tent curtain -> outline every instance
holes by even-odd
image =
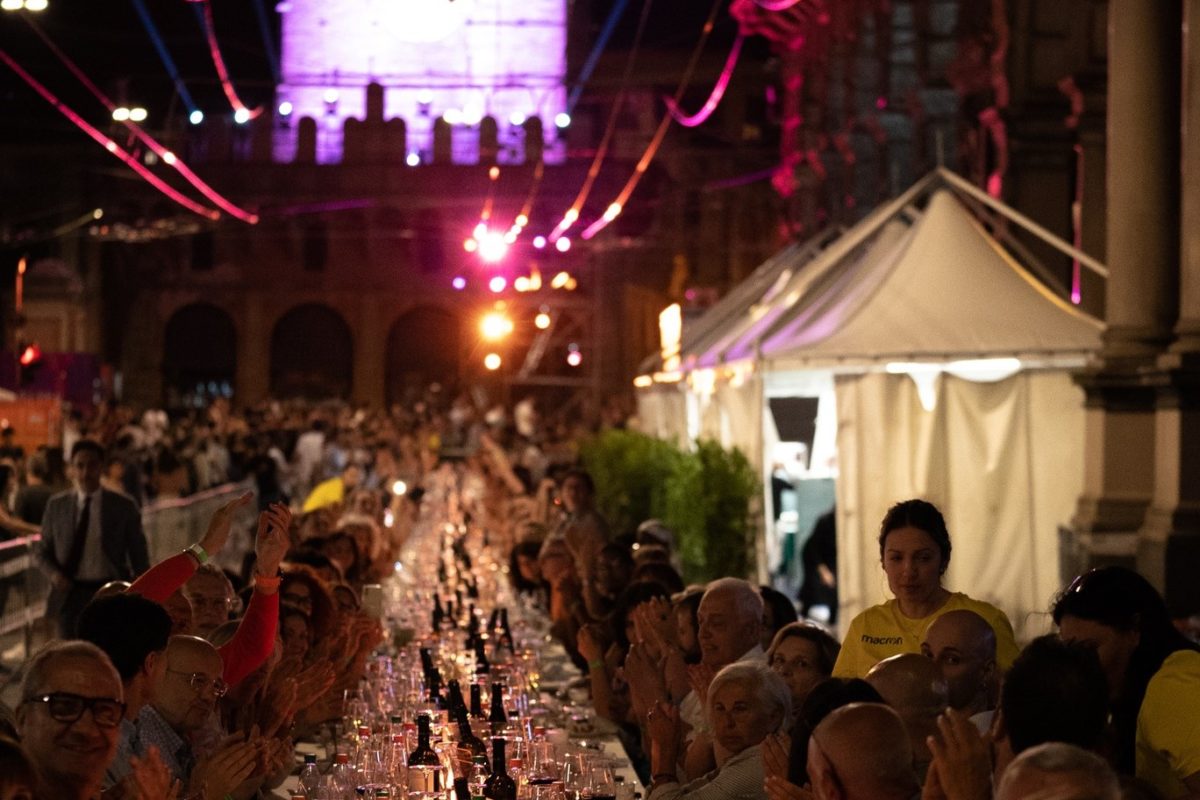
[[[945,514],[953,545],[951,563],[943,585],[996,605],[1007,613],[1020,639],[1028,639],[1048,629],[1046,610],[1060,584],[1056,528],[1069,519],[1082,488],[1082,471],[1077,461],[1083,447],[1084,414],[1082,394],[1064,371],[1024,371],[1002,381],[981,384],[942,374],[936,378],[933,407],[923,407],[915,382],[904,374],[872,373],[836,377],[840,479],[837,484],[838,566],[842,619],[848,620],[863,609],[890,597],[879,561],[878,526],[888,508],[897,501],[918,497],[934,502]]]
[[[645,434],[682,445],[687,442],[687,397],[676,385],[668,385],[643,390],[636,393],[639,423],[639,429]]]

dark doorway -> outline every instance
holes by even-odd
[[[408,393],[425,389],[432,381],[451,385],[458,377],[460,365],[461,320],[452,313],[435,307],[421,306],[407,312],[395,321],[388,334],[386,364],[387,395],[389,403],[404,402]]]
[[[232,397],[236,374],[236,331],[232,318],[226,311],[207,303],[195,303],[177,310],[167,322],[164,339],[163,370],[165,401],[169,408],[205,406],[216,397]]]
[[[273,397],[320,399],[349,397],[351,389],[353,350],[351,331],[341,315],[324,304],[306,304],[288,311],[275,325],[271,340],[271,393]]]

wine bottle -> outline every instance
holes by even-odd
[[[501,738],[494,738],[493,747],[492,771],[484,786],[484,797],[490,800],[516,800],[517,794],[517,783],[507,774],[507,763],[505,757],[505,740]]]
[[[511,653],[515,655],[515,648],[508,617],[508,608],[503,606],[500,610],[500,617],[501,639],[502,643],[506,645]]]
[[[492,729],[493,735],[499,735],[507,723],[507,717],[503,703],[503,692],[501,683],[492,683],[491,706],[489,720]]]
[[[486,653],[486,648],[483,639],[477,638],[474,645],[475,651],[475,671],[477,675],[486,674],[490,673],[491,665]]]
[[[485,719],[482,710],[482,692],[480,684],[476,683],[472,683],[470,687],[470,714],[471,718],[479,720]]]
[[[473,733],[469,720],[464,710],[457,715],[456,722],[458,729],[458,747],[469,752],[472,762],[477,757],[482,757],[486,764],[487,752],[486,744]]]
[[[446,699],[446,709],[452,716],[456,717],[461,712],[465,717],[467,710],[466,703],[462,693],[460,684],[458,680],[452,679],[448,684]]]
[[[436,787],[440,780],[441,760],[431,745],[431,723],[429,715],[421,715],[418,719],[418,742],[408,757],[408,784],[410,792],[430,793],[436,791]]]
[[[471,800],[469,785],[467,777],[460,777],[455,779],[454,784],[454,788],[455,800]]]

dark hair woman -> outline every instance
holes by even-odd
[[[922,634],[934,619],[952,610],[965,609],[976,613],[988,622],[996,634],[998,665],[1006,670],[1018,653],[1011,624],[1003,612],[990,604],[947,589],[942,584],[942,578],[950,562],[951,542],[944,518],[934,504],[915,498],[892,506],[882,520],[879,541],[881,564],[894,599],[867,609],[854,618],[847,631],[833,673],[834,677],[864,677],[873,665],[886,658],[903,653],[919,653]]]
[[[1116,737],[1115,765],[1120,772],[1131,773],[1155,787],[1164,798],[1200,794],[1200,658],[1200,649],[1175,629],[1163,599],[1143,576],[1122,567],[1103,567],[1080,575],[1056,600],[1052,613],[1062,638],[1094,647],[1107,677],[1111,714]]]

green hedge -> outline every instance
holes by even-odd
[[[615,534],[634,530],[640,522],[654,517],[661,520],[674,531],[687,582],[702,582],[726,575],[751,577],[755,564],[755,530],[750,517],[751,504],[760,490],[756,471],[739,450],[728,451],[712,440],[698,440],[693,451],[685,451],[670,443],[635,432],[610,429],[586,441],[581,448],[582,461],[596,484],[598,510],[606,517]]]

